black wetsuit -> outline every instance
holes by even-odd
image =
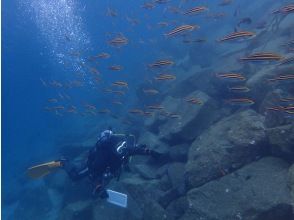
[[[95,185],[93,192],[93,196],[107,197],[107,194],[105,190],[105,187],[113,176],[119,178],[122,166],[127,163],[130,156],[135,155],[147,155],[156,156],[160,154],[156,152],[147,148],[146,145],[135,145],[130,146],[126,139],[126,136],[112,134],[108,134],[105,136],[103,136],[99,139],[94,148],[89,151],[87,162],[85,166],[79,169],[75,167],[65,168],[70,178],[74,181],[80,180],[85,177],[89,177],[89,178]]]

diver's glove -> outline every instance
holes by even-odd
[[[100,184],[97,184],[92,193],[92,195],[94,198],[98,198],[98,197],[102,199],[108,198],[109,196],[105,188]]]

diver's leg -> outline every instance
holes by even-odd
[[[63,167],[66,172],[71,180],[73,181],[77,181],[82,179],[87,176],[88,176],[89,171],[87,166],[85,165],[80,168],[78,168],[75,166],[71,165],[67,163],[64,163]]]

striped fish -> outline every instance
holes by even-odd
[[[247,79],[242,75],[238,73],[223,73],[221,74],[216,74],[216,77],[224,79],[232,80],[235,81],[235,80],[240,81],[238,80],[243,81]]]
[[[192,31],[195,29],[197,29],[201,28],[197,25],[182,25],[178,27],[165,34],[166,37],[171,37],[179,35],[187,32]]]
[[[291,74],[287,75],[281,75],[272,79],[269,79],[267,80],[272,82],[275,81],[281,81],[290,80],[294,80],[294,74]]]
[[[226,100],[225,102],[232,105],[248,106],[253,105],[255,102],[252,100],[248,98],[234,98],[232,99]]]
[[[197,6],[199,7],[194,7],[190,9],[183,13],[185,15],[198,14],[204,11],[208,10],[208,8],[204,6]]]
[[[174,64],[174,62],[170,60],[158,60],[153,63],[148,65],[150,68],[160,67],[165,66],[169,66]]]
[[[128,43],[128,39],[127,38],[123,36],[118,36],[120,37],[113,38],[112,40],[108,41],[109,44],[115,47],[120,47],[127,44]]]
[[[234,32],[225,36],[222,38],[216,41],[221,42],[235,40],[242,40],[251,38],[255,36],[256,36],[255,33],[247,31],[237,31],[239,32]]]
[[[228,87],[229,90],[233,92],[242,93],[249,92],[250,90],[248,87],[244,86],[235,86],[233,87]]]
[[[139,109],[130,109],[128,112],[133,114],[137,114],[142,115],[144,114],[144,111]]]
[[[156,110],[160,110],[164,109],[164,107],[160,105],[150,105],[152,106],[147,106],[148,109]]]
[[[288,57],[290,58],[286,58],[281,61],[278,65],[284,65],[293,64],[294,60],[294,57]]]
[[[120,65],[113,65],[108,68],[109,70],[118,71],[122,70],[124,68]]]
[[[252,54],[246,57],[240,58],[241,61],[279,61],[283,59],[283,55],[282,57],[281,55],[268,52],[262,52],[258,53]]]
[[[162,81],[165,80],[172,80],[176,79],[176,76],[175,75],[167,74],[161,74],[158,76],[153,78],[156,80]]]
[[[124,87],[128,87],[128,83],[123,81],[115,81],[117,82],[113,82],[112,85],[115,86]],[[113,90],[112,92],[114,92]]]
[[[277,13],[286,14],[294,12],[294,4],[290,4],[292,5],[288,5],[274,11],[271,13],[275,13],[275,14]]]

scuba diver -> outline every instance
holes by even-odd
[[[46,175],[56,168],[63,168],[67,173],[71,180],[76,181],[83,179],[83,178],[88,177],[94,185],[94,188],[92,192],[93,197],[108,198],[108,194],[105,187],[114,176],[119,180],[122,168],[127,166],[130,156],[137,155],[149,155],[156,159],[160,158],[162,154],[147,148],[146,144],[136,145],[134,135],[116,134],[110,129],[109,129],[102,132],[94,148],[90,149],[85,165],[79,168],[70,164],[67,159],[62,159],[32,167],[28,169],[28,175],[33,178],[38,178]]]

